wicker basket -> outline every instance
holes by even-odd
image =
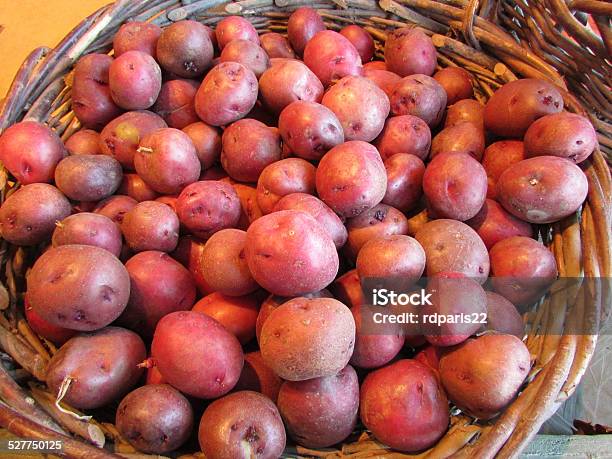
[[[99,10],[80,23],[55,49],[39,48],[33,51],[21,67],[0,110],[0,131],[24,117],[46,122],[66,140],[81,127],[70,107],[71,66],[84,53],[109,51],[113,35],[121,24],[129,19],[148,20],[162,26],[190,17],[212,26],[224,16],[235,14],[246,16],[259,31],[285,32],[289,13],[303,4],[318,9],[330,29],[336,30],[348,23],[363,25],[376,39],[378,56],[388,29],[416,24],[430,32],[438,53],[439,66],[461,66],[473,75],[478,99],[486,99],[502,84],[520,77],[544,78],[554,83],[562,92],[568,110],[589,116],[599,134],[600,149],[581,165],[589,180],[589,196],[581,211],[561,222],[538,228],[539,236],[554,252],[562,277],[611,277],[610,255],[611,177],[605,158],[612,157],[611,93],[608,84],[612,73],[609,59],[612,48],[611,2],[591,0],[379,0],[246,0],[231,4],[221,0],[122,0]],[[297,447],[287,449],[286,456],[364,457],[516,457],[533,437],[545,420],[574,392],[592,356],[598,338],[594,327],[592,334],[568,335],[569,321],[583,329],[596,322],[603,306],[610,303],[609,290],[589,292],[590,300],[568,304],[560,295],[552,295],[527,317],[531,330],[526,342],[535,361],[527,384],[512,405],[496,420],[484,424],[461,414],[453,416],[449,432],[433,449],[415,456],[394,453],[364,432],[338,450],[312,451]],[[28,391],[14,381],[44,380],[45,367],[55,347],[32,332],[23,318],[24,274],[36,256],[36,250],[16,247],[3,240],[0,255],[3,273],[0,294],[0,346],[6,354],[0,355],[7,365],[0,365],[0,425],[19,436],[35,439],[63,438],[66,457],[109,458],[125,453],[145,457],[126,447],[111,424],[99,423],[84,416],[81,420],[58,409],[53,396],[31,381]],[[5,199],[17,186],[2,167],[0,177],[1,200]],[[106,441],[106,449],[97,448]]]

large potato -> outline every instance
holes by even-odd
[[[324,86],[328,87],[338,80],[346,76],[357,76],[361,75],[362,71],[361,59],[357,50],[350,41],[336,31],[324,30],[317,33],[308,41],[304,50],[304,62],[313,72],[319,79]]]
[[[144,201],[139,203],[125,214],[121,226],[121,230],[130,249],[135,252],[151,250],[156,250],[164,252],[172,252],[176,247],[178,242],[179,232],[179,220],[176,214],[171,207],[163,203],[154,201]]]
[[[294,11],[289,18],[287,25],[288,40],[293,48],[299,55],[303,54],[307,43],[313,38],[315,34],[326,29],[326,27],[320,15],[314,9],[307,7],[301,7]]]
[[[485,135],[481,128],[470,122],[464,122],[442,129],[433,139],[431,145],[431,157],[433,158],[440,153],[453,152],[462,152],[468,154],[480,162],[485,149]]]
[[[493,199],[497,199],[497,182],[502,173],[513,164],[525,159],[525,151],[523,142],[518,140],[503,140],[492,143],[485,149],[483,157],[482,164],[487,174],[488,181],[487,198]]]
[[[197,78],[204,74],[211,65],[214,51],[207,27],[196,21],[190,20],[182,20],[173,23],[163,29],[156,48],[157,60],[166,71],[183,78]]]
[[[447,102],[447,97],[443,87],[435,80],[427,75],[419,74],[415,74],[404,78],[397,83],[390,97],[391,111],[394,115],[413,115],[418,117],[427,123],[430,128],[436,127],[441,121],[443,117]]]
[[[110,196],[119,188],[123,175],[120,163],[111,157],[104,155],[73,155],[65,158],[59,162],[55,170],[55,184],[69,199],[80,201],[96,202]]]
[[[114,102],[120,107],[127,110],[147,109],[153,105],[160,92],[162,80],[161,69],[151,55],[138,51],[133,50],[125,53],[114,60],[109,67],[109,75],[108,79],[111,96]]]
[[[492,199],[486,199],[486,200],[480,211],[472,218],[466,221],[479,235],[489,250],[499,241],[514,236],[518,236],[533,237],[533,229],[531,224],[517,218],[505,211],[501,205]]]
[[[128,51],[136,50],[147,53],[156,59],[156,48],[159,37],[162,33],[162,29],[157,25],[152,23],[140,21],[131,21],[123,24],[116,33],[113,39],[113,44],[114,56],[117,57]]]
[[[425,253],[419,242],[407,235],[392,235],[371,239],[363,245],[357,257],[356,266],[360,278],[399,278],[410,283],[418,281],[425,269]]]
[[[428,125],[423,120],[416,116],[410,115],[403,115],[389,118],[386,122],[383,130],[376,141],[376,145],[380,152],[381,156],[385,160],[398,153],[405,153],[414,155],[424,160],[428,157],[431,144],[431,132]]]
[[[385,63],[388,70],[397,74],[403,77],[415,74],[424,74],[430,76],[434,73],[437,61],[436,57],[437,53],[430,37],[425,34],[422,29],[410,27],[402,27],[394,30],[386,37],[384,52]]]
[[[425,166],[422,160],[415,155],[403,153],[396,153],[386,159],[384,163],[387,174],[387,189],[384,197],[382,203],[394,207],[403,212],[408,212],[415,208],[420,201],[423,191],[422,186],[425,170]]]

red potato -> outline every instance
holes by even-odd
[[[355,323],[350,311],[345,305],[332,298],[296,298],[283,304],[274,310],[263,324],[260,337],[260,347],[263,359],[278,376],[288,381],[302,381],[315,378],[335,375],[347,365],[353,351],[355,336]]]
[[[96,202],[112,195],[120,186],[123,175],[120,163],[111,157],[104,155],[73,155],[65,158],[59,162],[55,170],[55,184],[69,199],[80,201]]]
[[[193,143],[187,134],[177,129],[169,128],[163,128],[149,134],[142,139],[134,157],[134,163],[137,172],[147,184],[157,192],[165,194],[178,194],[188,185],[197,181],[200,174],[200,163]]]
[[[216,292],[230,296],[242,296],[253,292],[259,288],[249,270],[245,256],[246,232],[238,229],[224,229],[212,235],[205,245],[200,258],[200,268],[206,283]]]
[[[205,314],[189,311],[178,311],[166,315],[159,321],[155,330],[151,347],[151,355],[164,379],[174,387],[184,393],[195,397],[208,399],[220,397],[230,391],[238,381],[243,365],[243,354],[239,341],[217,321]]]
[[[385,43],[384,54],[387,70],[391,71],[403,77],[415,74],[422,74],[430,76],[434,73],[436,66],[437,58],[436,60],[437,53],[430,37],[425,34],[422,29],[410,27],[403,27],[396,29],[387,36]]]
[[[145,378],[145,384],[147,385],[166,384],[166,382],[160,374],[158,369],[154,366],[149,366],[151,367],[147,367],[147,370]]]
[[[151,250],[155,250],[163,252],[172,252],[176,247],[178,242],[179,232],[179,220],[175,212],[168,205],[154,201],[144,201],[139,203],[125,214],[121,226],[121,230],[130,249],[135,252],[139,252]]]
[[[271,32],[260,35],[261,46],[270,58],[287,58],[291,59],[296,58],[296,54],[291,47],[287,38],[280,34],[274,32]]]
[[[538,300],[547,290],[558,275],[556,260],[553,253],[538,241],[524,236],[515,236],[503,240],[494,245],[490,250],[491,268],[494,290],[516,305],[528,305]]]
[[[375,44],[371,35],[363,28],[357,25],[351,24],[341,29],[339,33],[349,40],[356,48],[360,56],[362,63],[365,63],[371,61],[375,51]]]
[[[175,450],[185,443],[191,434],[193,426],[193,410],[188,400],[177,390],[166,384],[145,385],[131,392],[122,400],[117,409],[115,426],[123,438],[140,451],[147,453],[163,454]]]
[[[52,342],[57,346],[60,346],[78,333],[78,331],[58,326],[50,323],[37,314],[28,302],[27,295],[24,295],[24,311],[25,317],[32,331],[38,335],[43,337]]]
[[[81,334],[74,337],[63,345],[48,363],[46,378],[46,383],[52,393],[57,396],[65,387],[65,393],[62,400],[71,406],[80,409],[94,409],[108,404],[128,392],[138,381],[144,370],[138,366],[146,357],[145,346],[140,337],[131,331],[116,327],[107,327],[93,333]]]
[[[265,167],[281,159],[281,140],[277,128],[271,128],[256,120],[247,118],[234,123],[225,130],[222,137],[222,144],[221,163],[231,178],[243,182],[256,182]]]
[[[235,387],[235,391],[242,391],[247,390],[261,393],[276,403],[281,386],[283,382],[265,363],[259,351],[256,351],[245,354],[244,359],[244,366],[240,378]]]
[[[180,237],[176,250],[170,254],[171,256],[189,270],[196,285],[198,293],[201,295],[206,295],[213,292],[204,280],[200,265],[201,254],[205,244],[204,242],[190,235]]]
[[[381,89],[383,90],[389,99],[396,84],[401,80],[400,76],[392,72],[386,70],[382,70],[373,68],[366,69],[364,65],[363,76],[369,79],[374,83]]]
[[[472,99],[464,99],[458,101],[452,105],[449,106],[446,115],[444,127],[450,127],[465,121],[470,122],[484,130],[484,106],[479,101]]]
[[[376,141],[376,145],[380,152],[381,157],[385,160],[398,153],[402,153],[414,155],[423,160],[427,158],[429,154],[431,143],[431,132],[426,122],[416,116],[410,115],[403,115],[389,118],[386,122],[383,130]]]
[[[236,62],[225,62],[217,65],[208,72],[196,94],[195,105],[196,112],[202,121],[213,126],[221,126],[230,124],[248,114],[255,105],[258,93],[258,84],[256,76],[250,69]]]
[[[348,235],[346,228],[340,218],[324,203],[313,195],[302,193],[291,193],[281,198],[276,204],[273,211],[292,210],[302,211],[310,215],[327,231],[337,248],[342,247],[346,242]]]
[[[363,63],[363,67],[364,71],[369,70],[388,70],[384,61],[371,61],[364,64]]]
[[[436,72],[432,77],[441,84],[447,94],[447,104],[452,105],[460,100],[473,98],[474,92],[470,75],[467,71],[460,67],[446,67]]]
[[[431,156],[432,158],[441,153],[452,152],[458,152],[467,153],[478,161],[481,161],[485,148],[485,136],[483,131],[473,123],[467,122],[463,122],[447,128],[445,128],[434,137],[431,144]]]
[[[91,53],[81,57],[76,63],[73,76],[72,91],[72,108],[77,118],[84,127],[98,130],[103,128],[107,123],[121,114],[122,110],[116,105],[111,96],[109,85],[109,68],[114,59],[106,54]]]
[[[127,110],[147,109],[153,105],[159,94],[161,87],[161,69],[155,60],[148,54],[138,51],[127,51],[112,62],[109,68],[109,87],[113,101],[120,107]]]
[[[176,204],[178,197],[178,195],[164,195],[166,196],[161,196],[155,199],[155,201],[161,203],[165,204],[170,207],[172,211],[176,213]]]
[[[255,336],[255,327],[258,314],[259,304],[257,299],[254,295],[242,296],[228,296],[215,292],[202,298],[193,306],[192,310],[210,316],[222,325],[239,340],[242,345],[249,343]]]
[[[274,65],[264,72],[260,79],[259,88],[262,100],[266,107],[274,113],[279,114],[288,106],[295,101],[320,102],[323,95],[324,90],[323,86],[315,74],[305,65],[300,61],[287,59]]]
[[[395,115],[413,115],[418,117],[425,121],[431,129],[435,127],[442,121],[447,102],[447,97],[443,87],[434,79],[424,74],[415,74],[401,79],[395,87],[390,98],[391,112]]]
[[[319,161],[323,155],[332,148],[344,142],[344,132],[340,122],[332,110],[320,104],[307,101],[295,101],[287,106],[281,113],[278,122],[278,128],[283,141],[283,146],[288,146],[292,153],[302,159]]]
[[[477,232],[489,250],[498,242],[509,237],[518,236],[533,237],[533,229],[531,224],[517,218],[505,211],[503,207],[495,201],[487,198],[480,211],[472,218],[465,222]]]
[[[229,395],[210,404],[205,411],[199,426],[198,438],[201,448],[207,459],[228,459],[257,457],[263,459],[274,459],[280,457],[285,448],[286,436],[282,420],[274,403],[266,397],[256,392],[248,391],[241,391]]]
[[[47,183],[52,182],[57,164],[66,156],[66,151],[59,136],[46,125],[35,121],[22,121],[7,128],[0,137],[0,160],[6,169],[23,185],[42,182]]]
[[[149,22],[137,21],[131,21],[122,25],[114,36],[113,41],[114,56],[117,57],[126,52],[134,50],[143,52],[148,54],[155,58],[157,57],[156,49],[158,40],[163,30],[157,25]]]
[[[507,168],[499,177],[496,187],[497,199],[508,212],[521,219],[533,223],[550,223],[558,221],[572,214],[578,210],[586,198],[589,186],[586,176],[582,170],[568,159],[552,156],[541,156],[524,160],[516,163]]]
[[[0,233],[3,239],[12,244],[29,246],[38,244],[50,238],[55,228],[55,223],[62,220],[71,214],[71,205],[64,195],[56,188],[49,184],[35,183],[21,187],[7,198],[0,208]]]
[[[557,89],[549,82],[537,79],[527,78],[513,81],[505,84],[492,95],[485,106],[483,114],[486,129],[499,136],[506,137],[522,137],[533,122],[543,116],[563,111],[563,98]]]
[[[96,246],[107,250],[118,258],[122,248],[122,239],[121,232],[115,223],[108,217],[95,213],[84,212],[72,215],[56,223],[56,228],[53,233],[52,240],[53,247],[75,244]]]
[[[293,48],[299,55],[303,54],[307,44],[317,33],[326,29],[326,27],[320,15],[314,9],[307,7],[300,7],[290,15],[287,25],[288,40]]]
[[[100,134],[94,130],[88,129],[83,129],[73,134],[65,143],[65,147],[69,154],[73,155],[82,154],[94,155],[103,153],[99,145]]]
[[[439,379],[439,360],[444,351],[444,349],[429,344],[420,351],[415,355],[414,359],[419,362],[425,365],[434,370]]]
[[[275,295],[292,297],[321,290],[332,282],[338,271],[339,261],[334,243],[329,234],[316,220],[306,213],[292,210],[273,212],[258,219],[248,228],[245,249],[245,254],[251,274],[258,284]],[[275,238],[270,238],[269,234],[275,234]]]
[[[93,210],[93,212],[107,217],[120,226],[123,221],[125,214],[137,204],[136,200],[128,196],[120,195],[115,195],[99,202]]]
[[[182,20],[173,23],[164,29],[157,43],[157,59],[163,69],[183,78],[197,78],[204,74],[212,65],[214,51],[208,28],[196,21],[190,20]]]
[[[575,163],[580,163],[589,157],[598,145],[597,134],[591,122],[583,116],[566,112],[562,112],[543,116],[530,125],[524,136],[525,148],[527,157],[544,156],[557,156],[569,159]]]
[[[336,31],[324,30],[317,33],[308,41],[304,50],[304,62],[314,73],[325,87],[330,86],[338,80],[346,76],[358,76],[362,74],[361,59],[357,50],[350,41]]]
[[[239,221],[241,208],[238,196],[230,184],[219,181],[200,181],[187,186],[178,197],[176,208],[180,222],[194,235],[203,239],[207,239],[219,230],[235,227]]]
[[[525,327],[523,320],[516,307],[504,297],[494,292],[486,292],[487,300],[487,320],[486,329],[494,331],[503,334],[514,335],[521,340],[525,334]]]
[[[200,121],[195,111],[194,104],[195,95],[199,86],[199,82],[195,80],[187,80],[177,79],[168,81],[162,84],[159,96],[152,108],[153,111],[163,118],[169,127],[181,129],[188,125]]]
[[[433,370],[416,360],[403,359],[368,374],[361,387],[360,414],[362,421],[378,440],[395,449],[407,452],[415,452],[424,450],[435,444],[447,430],[449,422],[449,410],[446,396]]]
[[[420,201],[422,194],[422,188],[423,176],[425,172],[425,166],[422,160],[418,157],[411,154],[397,153],[386,159],[384,163],[387,174],[387,188],[382,203],[394,207],[402,212],[407,212],[413,210]]]
[[[365,303],[364,295],[361,285],[359,276],[356,269],[354,269],[347,272],[335,280],[333,284],[330,285],[330,289],[336,299],[337,299],[352,309],[362,307]]]
[[[149,111],[148,110],[128,112],[114,119],[105,126],[100,135],[100,149],[103,154],[111,156],[121,163],[126,170],[134,170],[134,157],[140,141],[143,137],[158,129],[167,127],[166,123],[161,117],[154,113]]]
[[[160,195],[154,190],[137,174],[128,174],[123,174],[123,179],[117,193],[119,195],[124,195],[129,197],[138,202],[149,201],[157,199]]]
[[[377,148],[363,141],[349,141],[332,148],[321,160],[317,169],[316,178],[316,188],[321,200],[342,217],[354,217],[371,208],[382,201],[386,191],[387,181],[385,168]]]
[[[264,215],[257,203],[257,191],[255,187],[238,183],[234,183],[233,186],[239,198],[241,206],[241,213],[237,228],[246,231],[252,222]]]
[[[390,110],[389,101],[384,91],[370,80],[364,77],[348,76],[341,79],[326,92],[322,99],[321,103],[335,113],[343,128],[345,140],[358,140],[369,142],[375,139],[381,132]]]
[[[210,126],[202,122],[196,122],[181,129],[189,136],[193,143],[199,160],[201,165],[201,172],[210,168],[219,160],[221,152],[221,131],[216,127]]]
[[[513,164],[525,159],[525,151],[523,142],[516,140],[503,140],[491,144],[485,149],[483,157],[482,164],[487,174],[488,181],[487,198],[493,199],[497,198],[497,192],[496,188],[498,179],[505,170]]]
[[[464,221],[474,217],[480,210],[485,202],[487,190],[487,178],[486,173],[482,165],[467,153],[459,152],[439,153],[428,165],[423,177],[423,191],[429,207],[438,218],[447,218]]]
[[[224,18],[217,24],[215,32],[219,49],[222,50],[231,41],[239,39],[249,40],[259,45],[259,37],[257,31],[249,21],[242,17],[238,16],[229,16]]]
[[[257,203],[264,214],[271,213],[278,202],[282,197],[294,193],[298,193],[315,194],[315,178],[316,168],[308,162],[299,158],[288,158],[268,165],[262,172],[258,180],[257,189]]]
[[[258,79],[263,74],[270,65],[269,58],[265,50],[256,43],[246,39],[239,39],[230,41],[226,44],[221,53],[219,62],[237,62],[242,64],[253,72]]]
[[[400,278],[406,282],[412,284],[419,280],[425,269],[425,253],[419,242],[409,236],[396,234],[389,236],[384,236],[367,241],[359,251],[356,262],[356,267],[360,278]]]

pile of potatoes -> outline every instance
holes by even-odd
[[[115,424],[125,440],[141,451],[160,454],[181,448],[196,433],[206,458],[277,458],[285,448],[286,436],[304,447],[321,448],[343,443],[360,422],[380,441],[400,451],[417,452],[433,446],[448,430],[451,406],[479,419],[493,419],[515,398],[530,370],[530,355],[522,340],[525,331],[517,306],[532,305],[558,273],[554,255],[536,239],[533,225],[559,221],[580,209],[589,188],[580,164],[597,148],[596,132],[586,118],[564,111],[561,93],[549,82],[526,78],[503,85],[483,106],[475,97],[470,74],[456,66],[438,70],[435,49],[428,35],[416,27],[389,31],[382,60],[374,60],[374,40],[363,28],[351,24],[338,32],[328,30],[316,10],[301,7],[290,16],[287,35],[258,33],[247,19],[231,16],[220,21],[215,30],[187,19],[162,29],[150,23],[128,22],[116,32],[113,55],[89,54],[75,64],[71,106],[84,128],[63,143],[53,129],[29,119],[7,128],[0,138],[0,160],[20,186],[0,207],[0,234],[10,244],[35,248],[40,255],[28,270],[24,313],[33,331],[60,346],[47,368],[47,385],[67,404],[86,411],[119,401]],[[433,300],[427,313],[488,313],[488,324],[391,325],[382,333],[368,333],[373,314],[359,284],[363,278],[394,278],[412,285],[426,275]],[[483,282],[493,276],[491,291],[484,291]]]

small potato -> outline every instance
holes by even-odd
[[[84,212],[72,215],[56,223],[56,228],[53,233],[52,240],[53,247],[75,244],[96,246],[107,250],[118,258],[122,248],[122,239],[121,232],[115,223],[108,217],[95,213]]]
[[[298,193],[315,194],[315,178],[316,168],[308,162],[299,158],[287,158],[268,165],[262,172],[258,180],[257,189],[257,203],[264,214],[271,213],[279,200],[285,196],[294,193]]]
[[[61,347],[49,362],[47,368],[46,383],[52,394],[56,395],[60,393],[62,386],[67,387],[62,400],[71,406],[80,409],[94,409],[108,404],[125,394],[137,383],[144,370],[138,366],[146,357],[145,345],[139,336],[128,330],[117,327],[107,327],[93,333],[81,334],[71,339]]]
[[[415,74],[422,74],[430,76],[434,73],[436,66],[437,58],[436,60],[437,53],[431,39],[424,33],[422,29],[410,27],[404,27],[396,29],[387,36],[384,51],[385,63],[388,70],[404,77]]]
[[[227,43],[223,49],[220,56],[219,62],[237,62],[242,64],[253,72],[258,79],[263,74],[270,65],[269,58],[265,51],[257,44],[249,40],[243,39],[237,39]]]
[[[364,295],[361,285],[359,276],[356,269],[354,269],[347,272],[335,280],[334,283],[330,285],[330,289],[333,293],[334,297],[352,309],[362,307],[365,303]]]
[[[342,217],[354,217],[371,208],[382,201],[386,191],[387,183],[386,172],[380,155],[375,147],[363,141],[349,141],[332,148],[321,160],[317,169],[316,178],[316,188],[321,200]]]
[[[450,127],[465,121],[470,122],[484,130],[484,106],[479,101],[471,99],[464,99],[458,101],[452,105],[449,106],[446,115],[444,127]]]
[[[394,207],[402,212],[407,212],[412,210],[416,207],[420,200],[422,195],[422,183],[425,170],[425,166],[422,160],[415,155],[402,153],[397,153],[386,159],[384,163],[387,174],[387,189],[384,197],[382,203]]]
[[[217,398],[229,392],[235,385],[240,375],[243,364],[243,354],[239,341],[217,321],[205,314],[189,311],[178,311],[166,315],[158,322],[151,346],[151,354],[163,378],[174,387],[184,393],[195,397],[208,399]]]
[[[401,79],[395,87],[390,98],[391,112],[395,115],[413,115],[418,117],[427,123],[430,128],[436,127],[441,121],[443,117],[447,102],[447,97],[443,87],[434,79],[424,74],[415,74]]]
[[[157,43],[157,60],[166,71],[183,78],[197,78],[204,74],[212,65],[214,51],[207,27],[194,20],[183,20],[173,23],[164,29]]]
[[[199,82],[195,80],[187,80],[177,79],[168,81],[162,84],[160,94],[152,108],[153,111],[163,118],[169,127],[181,129],[188,125],[200,121],[195,111],[194,104],[195,95],[199,86]]]
[[[322,99],[321,103],[335,113],[343,128],[345,140],[358,140],[369,142],[373,140],[380,134],[390,110],[389,100],[384,91],[369,79],[358,76],[347,76],[341,79],[326,92]]]
[[[67,157],[60,161],[55,170],[55,182],[57,187],[69,198],[73,200],[94,202],[109,197],[119,188],[123,175],[120,163],[111,157],[104,155],[76,155]]]
[[[485,136],[483,131],[473,123],[467,122],[463,122],[447,128],[445,128],[434,137],[431,144],[431,159],[440,153],[453,152],[458,152],[467,153],[478,161],[482,158],[485,148]]]
[[[330,149],[344,142],[344,132],[341,124],[334,112],[321,104],[305,101],[296,101],[289,105],[281,112],[278,123],[278,128],[283,141],[283,145],[287,145],[294,155],[304,159],[318,161]]]
[[[50,238],[55,228],[55,223],[62,220],[71,214],[71,204],[62,193],[52,185],[39,183],[35,183],[21,187],[7,198],[0,208],[0,231],[2,238],[12,244],[27,246],[36,245]]]
[[[489,256],[485,245],[476,232],[464,223],[448,219],[440,219],[424,223],[414,236],[426,252],[426,274],[430,277],[440,272],[455,272],[462,273],[466,276],[473,279],[479,279],[484,283],[489,273]]]
[[[341,29],[339,33],[349,40],[356,48],[360,56],[362,63],[365,63],[371,61],[375,51],[375,44],[371,35],[363,28],[357,25],[351,24]]]
[[[165,194],[178,194],[188,185],[197,181],[200,174],[200,162],[193,143],[187,134],[177,129],[169,128],[162,128],[149,134],[142,139],[134,157],[134,163],[137,172],[147,184],[157,192]]]
[[[241,208],[238,196],[230,184],[219,181],[200,181],[187,186],[179,195],[176,206],[178,216],[181,223],[196,236],[206,240],[216,232],[223,229],[235,227],[239,221]]]
[[[436,443],[447,430],[449,422],[449,412],[447,398],[433,370],[416,360],[403,359],[368,374],[361,387],[360,408],[361,420],[379,441],[399,451],[414,452],[425,450]]]
[[[264,459],[271,459],[280,457],[285,449],[286,435],[282,420],[276,407],[271,400],[259,393],[250,391],[241,391],[229,395],[211,403],[206,409],[199,425],[198,437],[200,446],[207,459],[228,459],[257,457]]]
[[[281,305],[272,312],[263,325],[260,338],[260,347],[263,359],[281,378],[291,381],[302,381],[315,378],[335,375],[347,365],[353,351],[355,336],[355,323],[350,311],[345,305],[332,298],[296,298]]]
[[[590,156],[598,144],[597,134],[590,121],[581,115],[565,112],[542,116],[527,129],[524,137],[526,157],[545,156],[557,156],[568,159],[579,164]]]
[[[287,38],[280,34],[274,32],[271,32],[260,35],[261,46],[265,51],[269,58],[287,58],[291,59],[296,58],[296,54],[291,47]]]
[[[348,364],[338,374],[301,381],[285,381],[280,390],[277,404],[290,436],[300,445],[310,448],[325,448],[340,443],[350,435],[355,427],[358,418],[359,396],[359,384],[356,371]]]
[[[244,359],[244,366],[240,378],[235,387],[235,391],[242,391],[247,390],[261,393],[276,403],[281,386],[283,382],[265,363],[259,351],[256,351],[245,354]]]
[[[337,32],[329,30],[324,30],[317,33],[308,41],[304,50],[304,62],[313,72],[319,79],[324,86],[328,87],[338,80],[346,76],[358,76],[362,74],[361,59],[357,50],[350,41]]]
[[[423,160],[427,158],[429,154],[431,143],[431,132],[426,122],[416,116],[410,115],[403,115],[389,118],[386,122],[382,132],[376,141],[376,145],[380,152],[382,158],[385,160],[398,153],[404,153],[414,155]]]
[[[473,217],[478,213],[485,201],[487,190],[487,178],[486,173],[482,165],[467,153],[459,152],[439,153],[428,165],[423,176],[423,191],[429,207],[438,218],[447,218],[464,221]]]
[[[323,20],[316,10],[308,7],[300,7],[290,15],[287,25],[288,40],[293,48],[299,55],[303,54],[307,44],[317,33],[326,29]]]
[[[35,121],[22,121],[7,128],[0,137],[0,160],[6,169],[23,185],[41,182],[48,183],[53,181],[54,172],[57,165],[66,155],[66,151],[59,136],[46,125]]]
[[[242,345],[249,343],[255,336],[256,321],[258,314],[259,303],[256,297],[252,295],[244,296],[228,296],[215,292],[202,298],[193,306],[192,310],[209,316],[216,320],[238,339]]]
[[[497,198],[506,210],[515,216],[526,221],[539,224],[556,222],[572,214],[579,209],[587,196],[588,190],[588,181],[583,171],[570,160],[554,156],[540,156],[517,162],[506,169],[499,178],[496,187]]]
[[[112,62],[109,68],[109,87],[113,101],[120,107],[127,110],[147,109],[153,105],[159,94],[161,87],[161,69],[155,60],[148,54],[138,51],[127,51]]]
[[[241,213],[237,228],[246,231],[252,222],[264,215],[257,203],[257,191],[255,187],[238,183],[234,183],[233,186],[239,198],[241,206]]]
[[[121,225],[121,229],[127,244],[133,252],[138,252],[152,250],[157,250],[163,252],[172,252],[176,247],[178,242],[179,232],[179,220],[175,212],[169,206],[159,202],[153,201],[144,201],[139,203],[126,213]]]
[[[249,40],[259,45],[259,37],[257,31],[247,19],[239,16],[228,16],[221,20],[216,27],[215,32],[219,49],[222,50],[231,41],[239,39]]]
[[[482,164],[487,174],[488,181],[487,198],[493,199],[497,199],[497,182],[502,173],[513,164],[525,159],[525,151],[523,142],[516,140],[504,140],[493,143],[486,148],[483,155]]]
[[[103,128],[107,123],[121,114],[122,110],[116,105],[111,96],[109,85],[109,68],[114,59],[106,54],[91,53],[81,57],[76,63],[73,76],[72,93],[72,108],[77,118],[84,127],[98,130]]]
[[[200,267],[206,283],[215,291],[227,296],[241,296],[254,292],[259,287],[250,273],[245,256],[246,232],[238,229],[224,229],[212,235],[205,245],[200,258]]]
[[[222,144],[221,163],[228,174],[235,180],[243,182],[256,182],[265,167],[281,159],[281,140],[277,129],[271,128],[256,120],[247,118],[238,121],[229,126],[224,132],[222,138]]]
[[[219,129],[201,122],[196,122],[187,126],[182,129],[191,139],[195,147],[197,156],[200,161],[202,172],[210,168],[219,160],[221,152],[221,133]]]
[[[363,76],[369,79],[376,84],[379,88],[383,90],[389,99],[395,86],[401,79],[401,77],[395,73],[384,70],[370,68],[366,69],[364,66]]]
[[[557,89],[549,82],[538,79],[527,78],[517,80],[507,83],[495,92],[488,101],[484,109],[484,121],[486,129],[499,136],[521,138],[533,122],[543,116],[563,111],[563,98]]]
[[[108,198],[99,202],[93,210],[93,212],[107,217],[120,226],[123,221],[125,214],[137,204],[136,200],[128,196],[116,195]]]
[[[280,114],[287,106],[296,101],[315,102],[320,102],[323,95],[324,90],[323,86],[315,74],[302,62],[295,60],[285,60],[274,65],[264,72],[260,79],[259,88],[261,94],[261,98],[267,108],[276,114]]]
[[[531,224],[517,218],[505,211],[503,207],[495,201],[487,198],[480,211],[471,219],[466,221],[479,235],[489,251],[497,242],[515,236],[523,236],[531,238],[533,235],[533,229]]]
[[[375,239],[371,239],[364,244],[358,254],[356,262],[356,267],[360,278],[402,278],[405,282],[414,283],[419,280],[425,269],[425,253],[419,242],[408,235],[397,235],[383,236]]]
[[[469,415],[485,420],[494,417],[514,399],[530,370],[530,354],[524,343],[519,339],[510,335],[487,334],[468,341],[444,354],[440,359],[440,378],[450,400]]]
[[[329,234],[337,248],[342,247],[346,242],[348,236],[346,228],[340,218],[324,203],[316,197],[312,195],[303,193],[291,193],[281,198],[276,204],[273,211],[292,210],[302,211],[312,216]]]
[[[50,341],[59,347],[79,332],[52,324],[44,319],[38,314],[34,310],[29,303],[26,295],[24,295],[24,314],[28,324],[34,333]]]
[[[158,198],[159,194],[154,190],[137,174],[124,174],[123,179],[117,193],[119,195],[124,195],[133,199],[137,202],[150,201]]]
[[[147,453],[162,454],[175,450],[184,444],[191,434],[193,423],[193,410],[188,400],[178,391],[169,385],[165,384],[149,384],[130,392],[120,403],[116,413],[116,427],[120,434],[134,447],[140,451]]]
[[[491,269],[494,290],[516,305],[529,305],[536,301],[545,294],[548,288],[558,275],[556,260],[553,253],[541,243],[533,239],[522,236],[515,236],[500,241],[490,249]]]
[[[158,40],[163,30],[157,25],[149,22],[137,21],[132,21],[123,24],[114,36],[113,41],[114,56],[118,57],[126,52],[134,50],[143,52],[148,54],[155,58],[157,57],[156,49]]]
[[[474,92],[470,75],[467,71],[459,67],[447,67],[440,70],[433,75],[433,78],[441,84],[447,94],[447,104],[452,105],[460,100],[473,98]]]
[[[486,291],[487,301],[487,322],[486,329],[494,331],[503,334],[513,335],[522,340],[525,333],[525,327],[523,320],[516,307],[504,297],[496,293]]]
[[[88,155],[103,154],[99,145],[100,134],[94,130],[88,129],[83,129],[73,134],[65,143],[65,147],[69,154],[73,155],[82,154],[90,154]]]
[[[226,62],[216,65],[206,76],[196,94],[195,105],[196,112],[202,121],[213,126],[222,126],[232,123],[248,114],[254,106],[258,96],[258,84],[256,76],[250,69],[236,62]]]

